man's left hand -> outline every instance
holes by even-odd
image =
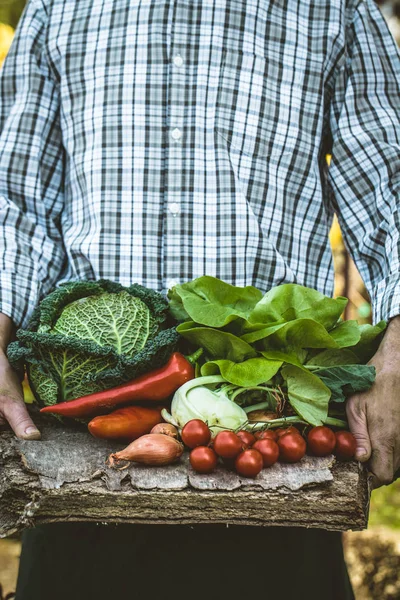
[[[400,468],[400,315],[389,322],[385,335],[376,353],[369,363],[376,367],[376,381],[369,391],[352,396],[347,403],[347,415],[350,428],[357,441],[356,459],[365,462],[369,461],[369,468],[373,476],[372,487],[377,487],[393,482],[395,472]]]

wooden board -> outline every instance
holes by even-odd
[[[190,468],[187,454],[176,464],[160,468],[151,468],[133,464],[130,468],[120,471],[109,469],[105,464],[106,456],[124,446],[95,439],[85,432],[34,418],[42,432],[42,441],[19,441],[9,432],[0,432],[0,538],[35,524],[62,521],[76,521],[177,524],[192,523],[222,523],[264,526],[290,526],[313,527],[335,530],[361,529],[367,526],[369,498],[368,476],[365,470],[358,462],[338,463],[333,456],[325,458],[306,457],[296,465],[278,464],[264,470],[255,480],[244,478],[221,467],[213,475],[198,475]]]

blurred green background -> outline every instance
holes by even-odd
[[[25,5],[25,0],[1,0],[0,7],[0,22],[8,24],[15,28],[17,24],[23,9]]]

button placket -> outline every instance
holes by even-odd
[[[183,65],[183,59],[181,55],[180,54],[176,54],[174,57],[173,62],[175,66],[180,67]]]
[[[169,138],[166,168],[167,172],[165,195],[166,206],[164,237],[164,280],[167,289],[171,289],[178,284],[177,278],[180,272],[180,255],[178,249],[181,243],[182,228],[180,215],[182,209],[180,188],[182,184],[181,179],[181,170],[178,166],[184,163],[183,149],[185,132],[184,123],[184,95],[182,91],[185,85],[185,76],[184,61],[180,53],[172,51],[170,61],[169,74],[170,78],[169,89]]]

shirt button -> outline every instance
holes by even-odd
[[[169,211],[174,215],[178,214],[180,211],[180,207],[179,203],[175,202],[171,203],[168,206]]]
[[[171,289],[177,285],[178,285],[178,282],[176,280],[172,280],[172,279],[168,281],[167,282],[168,289]]]
[[[175,128],[171,133],[172,138],[175,140],[179,140],[182,136],[182,132],[177,128]]]
[[[183,60],[181,56],[179,54],[175,56],[173,60],[174,64],[178,67],[181,67],[183,64]]]

